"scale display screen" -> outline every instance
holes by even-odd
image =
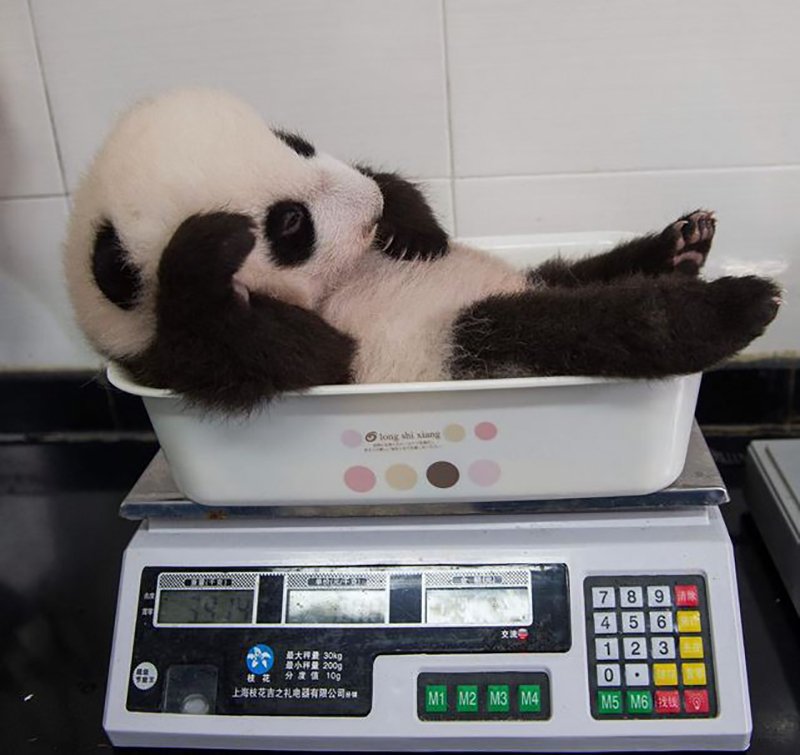
[[[450,567],[438,566],[420,569],[401,567],[276,569],[242,572],[165,572],[159,575],[155,626],[209,625],[258,626],[446,626],[452,627],[526,625],[532,624],[534,599],[530,567],[510,566]]]
[[[252,590],[163,590],[160,596],[158,622],[166,624],[235,624],[252,621],[254,595]]]

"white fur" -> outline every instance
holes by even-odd
[[[181,222],[194,214],[222,210],[246,214],[253,218],[259,241],[236,276],[236,288],[273,294],[282,300],[313,308],[326,292],[370,246],[382,200],[376,184],[353,169],[323,154],[307,160],[278,139],[259,115],[247,105],[225,93],[209,90],[181,90],[138,104],[120,118],[76,192],[64,256],[67,283],[79,323],[98,350],[109,357],[122,357],[140,353],[155,335],[154,302],[157,269],[162,251]],[[306,201],[315,224],[317,243],[313,257],[301,266],[282,269],[271,262],[261,231],[267,206],[284,199]],[[110,220],[144,279],[138,306],[127,312],[106,299],[97,287],[92,274],[92,255],[95,232],[102,222]]]
[[[397,261],[377,253],[362,258],[352,272],[350,282],[332,292],[322,305],[321,313],[328,322],[357,339],[359,348],[354,367],[354,379],[361,383],[449,380],[448,362],[452,354],[452,329],[459,312],[463,308],[493,294],[515,293],[530,288],[526,275],[504,262],[485,253],[458,243],[451,243],[448,254],[436,260],[411,262]]]

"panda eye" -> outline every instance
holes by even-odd
[[[279,232],[281,236],[289,236],[296,233],[301,229],[304,219],[303,212],[297,207],[289,207],[280,215],[280,227]]]
[[[315,231],[311,214],[305,204],[291,201],[281,201],[268,208],[265,220],[265,234],[269,244],[271,253],[276,263],[283,266],[297,265],[309,259],[313,253],[315,238]]]

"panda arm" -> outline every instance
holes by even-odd
[[[207,409],[235,412],[249,410],[285,391],[303,390],[316,385],[349,382],[351,365],[356,343],[311,312],[264,295],[235,291],[232,278],[253,247],[255,238],[249,217],[220,212],[187,218],[174,234],[160,259],[156,303],[156,339],[143,354],[125,361],[125,366],[143,383],[168,387]]]
[[[561,258],[555,258],[532,270],[529,275],[532,282],[555,286],[577,286],[592,282],[607,282],[634,274],[654,276],[677,272],[689,275],[697,275],[704,264],[710,249],[716,226],[716,220],[712,212],[698,210],[678,219],[659,233],[648,234],[623,242],[606,253],[590,256],[571,263]]]
[[[425,260],[440,257],[447,253],[449,240],[448,235],[438,222],[433,211],[421,190],[412,183],[396,173],[390,172],[377,172],[364,165],[356,165],[356,169],[376,182],[383,196],[383,212],[379,222],[376,237],[376,245],[390,257],[407,260]]]
[[[573,288],[543,288],[487,298],[463,310],[453,326],[450,371],[454,378],[487,378],[510,374],[545,375],[579,375],[636,378],[657,378],[703,370],[739,351],[760,334],[777,313],[779,290],[773,282],[758,277],[724,278],[709,282],[696,278],[675,275],[655,279],[635,275],[614,284],[589,284]]]

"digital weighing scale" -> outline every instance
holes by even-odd
[[[104,725],[114,745],[296,750],[430,750],[549,751],[747,749],[751,722],[732,547],[718,508],[728,496],[700,433],[695,427],[684,472],[668,490],[637,498],[468,505],[293,507],[210,508],[187,501],[177,490],[159,453],[122,505],[122,516],[143,519],[124,556]]]

